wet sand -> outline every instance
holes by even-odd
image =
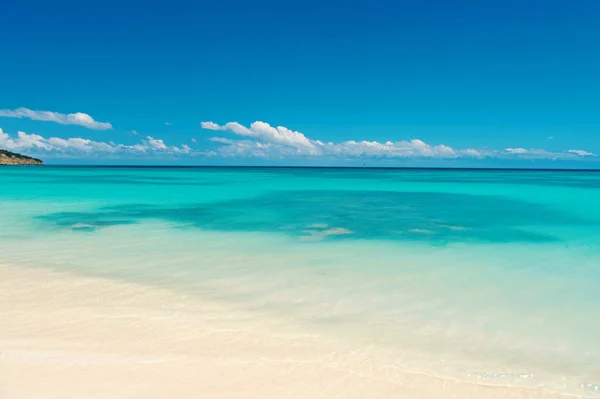
[[[496,387],[452,380],[400,370],[367,355],[362,350],[324,341],[318,336],[284,334],[262,325],[249,315],[221,304],[203,301],[198,298],[148,286],[39,269],[0,265],[0,399],[61,398],[390,398],[559,398],[558,394],[514,388]]]

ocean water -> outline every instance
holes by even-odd
[[[482,383],[535,387],[585,396],[600,397],[600,172],[550,171],[268,168],[151,168],[55,167],[0,167],[0,262],[31,267],[42,267],[151,284],[226,303],[249,312],[282,331],[299,331],[339,340],[366,356],[376,356],[405,370]]]

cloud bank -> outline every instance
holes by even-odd
[[[138,143],[133,145],[117,144],[113,142],[107,142],[95,141],[83,138],[70,138],[66,139],[55,137],[46,138],[37,134],[30,134],[20,131],[17,133],[16,137],[11,136],[0,128],[0,147],[8,150],[38,154],[48,154],[60,157],[77,157],[94,155],[103,156],[108,156],[112,154],[119,155],[150,155],[154,154],[165,155],[193,155],[194,151],[188,145],[174,146],[169,146],[165,144],[163,140],[147,136]]]
[[[48,111],[38,111],[25,108],[18,108],[14,110],[4,109],[0,109],[0,116],[4,117],[19,118],[26,118],[39,121],[49,121],[65,125],[77,125],[96,130],[105,130],[112,129],[112,125],[107,122],[100,122],[96,121],[89,115],[81,112],[66,114]]]
[[[206,130],[232,133],[241,139],[231,139],[223,137],[210,137],[210,141],[219,144],[216,153],[220,156],[228,158],[233,157],[251,157],[271,159],[282,159],[290,157],[324,157],[341,159],[372,158],[428,158],[443,159],[466,158],[541,159],[560,159],[573,160],[594,157],[595,154],[582,150],[571,150],[560,152],[549,151],[542,149],[508,148],[499,150],[464,148],[456,149],[443,144],[431,145],[417,139],[408,140],[380,142],[374,141],[345,141],[336,143],[310,139],[300,132],[294,131],[282,126],[274,127],[265,122],[257,121],[246,127],[237,122],[229,122],[223,125],[210,121],[201,122],[201,127]]]
[[[596,154],[580,149],[571,149],[563,151],[552,151],[536,148],[511,147],[503,149],[471,148],[455,148],[442,144],[432,145],[418,139],[380,142],[376,141],[359,141],[325,142],[309,138],[302,133],[282,126],[275,127],[264,122],[256,121],[248,127],[234,121],[222,125],[212,122],[201,122],[202,129],[222,133],[218,136],[207,137],[204,143],[194,138],[187,142],[200,149],[192,148],[186,144],[176,145],[169,145],[162,139],[151,136],[140,137],[136,144],[122,144],[113,142],[96,141],[81,137],[68,138],[52,137],[44,137],[38,134],[31,134],[20,131],[12,136],[0,129],[0,148],[42,156],[79,158],[92,157],[122,158],[133,157],[165,158],[180,157],[199,157],[207,159],[239,159],[250,158],[279,161],[292,160],[321,160],[333,163],[356,160],[363,160],[436,159],[440,160],[457,159],[552,160],[588,160],[596,158]],[[223,137],[223,133],[230,133],[234,137]],[[136,135],[127,135],[130,139]]]

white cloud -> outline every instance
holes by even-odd
[[[506,150],[505,151],[512,154],[525,154],[529,152],[529,151],[523,148],[506,148]]]
[[[136,130],[132,130],[131,133],[133,135],[138,135],[138,132]]]
[[[51,149],[62,151],[71,151],[91,153],[92,152],[114,152],[115,149],[114,145],[102,142],[96,142],[88,139],[78,138],[73,138],[65,139],[52,137],[44,141],[52,146]]]
[[[571,149],[567,152],[575,154],[579,156],[597,156],[593,153],[582,150],[579,150]]]
[[[310,140],[302,133],[293,131],[283,126],[273,127],[264,122],[258,121],[251,124],[249,128],[244,127],[237,123],[229,123],[225,126],[226,130],[230,130],[239,135],[252,137],[264,142],[284,145],[295,148],[300,151],[305,151],[313,155],[318,155],[318,151],[315,146],[322,143]]]
[[[144,141],[151,149],[163,151],[168,149],[163,140],[159,139],[155,139],[150,136],[147,136]]]
[[[170,122],[165,122],[165,125],[170,126],[173,124]]]
[[[201,128],[211,130],[226,130],[217,124],[211,121],[206,121],[208,122],[201,122]]]
[[[353,141],[347,141],[336,144],[332,143],[325,143],[316,142],[315,144],[319,152],[324,155],[331,155],[357,157],[361,157],[365,156],[370,157],[425,157],[448,158],[455,158],[459,155],[455,150],[448,146],[444,145],[432,146],[418,139],[407,141],[388,142],[382,143],[375,141],[363,141],[359,142]]]
[[[14,110],[4,109],[0,110],[0,116],[16,118],[26,118],[39,121],[50,121],[66,125],[77,125],[85,127],[89,129],[102,130],[112,129],[112,125],[107,122],[99,122],[94,120],[90,115],[80,112],[69,114],[47,111],[38,111],[25,108],[18,108]]]
[[[43,137],[35,134],[29,134],[22,132],[18,132],[17,137],[12,139],[6,132],[5,134],[1,128],[0,130],[0,148],[11,150],[31,149],[36,150],[50,150],[52,147]]]
[[[192,138],[191,141],[191,142],[196,143],[197,143],[197,139],[196,138]]]
[[[212,137],[208,139],[210,140],[209,141],[215,142],[223,144],[234,144],[237,142],[243,142],[220,137]]]
[[[481,157],[482,155],[482,153],[481,152],[474,149],[466,149],[462,152],[466,155],[474,157]]]
[[[560,152],[555,152],[542,149],[506,148],[505,153],[512,156],[518,156],[525,159],[576,159],[581,157],[596,156],[593,153],[582,150],[571,150]],[[492,153],[497,157],[502,157],[502,152],[496,151]]]
[[[0,129],[0,148],[4,148],[10,150],[38,154],[53,154],[59,156],[71,156],[75,157],[85,155],[131,154],[129,155],[150,154],[177,155],[181,154],[196,155],[202,154],[200,152],[196,153],[187,145],[178,146],[167,146],[162,139],[158,139],[148,136],[139,143],[133,145],[117,144],[113,142],[101,142],[83,138],[69,138],[65,139],[56,137],[45,138],[36,134],[30,134],[23,132],[18,132],[16,137],[12,137]]]

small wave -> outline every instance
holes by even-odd
[[[332,228],[321,232],[325,235],[342,235],[351,234],[354,233],[350,230],[343,228]]]
[[[345,228],[338,227],[332,228],[325,230],[304,230],[303,233],[308,234],[312,239],[316,240],[320,240],[328,236],[343,235],[354,234],[351,230]]]
[[[412,230],[408,230],[413,233],[428,234],[435,234],[432,230],[424,229],[410,229]]]
[[[600,392],[600,384],[590,383],[585,383],[581,385],[582,388],[586,390],[590,390],[596,392]]]
[[[476,378],[493,380],[502,379],[532,379],[536,376],[532,373],[499,373],[477,372],[469,372],[467,375],[470,377],[474,377]]]
[[[73,230],[77,230],[90,231],[96,230],[96,226],[92,225],[93,224],[80,223],[76,223],[71,226],[71,227]]]
[[[320,229],[325,229],[329,226],[327,224],[321,223],[315,223],[308,226],[309,228]]]
[[[446,228],[446,229],[456,231],[462,231],[469,230],[469,228],[468,227],[452,225],[443,225],[441,224],[437,226],[441,227]]]

